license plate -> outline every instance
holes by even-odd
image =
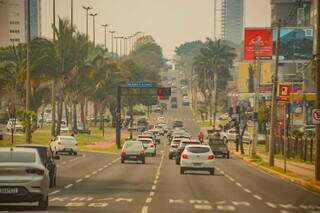
[[[202,166],[202,163],[193,163],[193,166],[198,166],[196,167]]]
[[[136,159],[138,157],[134,156],[129,156],[130,159]]]
[[[18,188],[0,188],[0,194],[17,194],[18,192]]]

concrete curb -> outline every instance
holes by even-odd
[[[252,162],[245,157],[233,151],[231,151],[232,155],[241,160],[242,160],[248,164],[253,166],[259,169],[263,170],[263,171],[275,176],[280,177],[280,178],[289,182],[297,184],[315,192],[320,193],[320,183],[313,183],[316,181],[310,181],[304,180],[301,178],[294,177],[287,175],[284,174],[262,166],[254,162]]]

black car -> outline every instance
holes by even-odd
[[[227,144],[222,140],[224,139],[219,139],[212,137],[211,138],[209,134],[208,140],[209,138],[209,143],[208,143],[212,151],[216,156],[219,155],[223,157],[224,158],[228,158],[229,160],[230,154]]]
[[[82,134],[91,134],[91,130],[83,125],[84,124],[78,124],[77,127],[77,131],[75,132]]]
[[[49,173],[50,183],[50,187],[52,187],[56,186],[57,168],[56,164],[54,160],[56,159],[60,159],[60,156],[56,155],[54,155],[50,147],[50,146],[45,145],[33,144],[24,144],[20,145],[17,145],[17,147],[20,147],[37,149],[38,152],[42,162],[44,166],[48,169]]]
[[[172,127],[173,129],[177,127],[183,127],[183,122],[179,120],[175,120],[173,123]]]

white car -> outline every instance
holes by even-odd
[[[156,155],[156,146],[154,142],[151,138],[139,138],[138,141],[142,142],[146,156],[148,154],[152,156],[153,157],[157,156]]]
[[[189,106],[190,102],[188,96],[184,96],[182,101],[184,106]]]
[[[38,202],[38,208],[45,211],[48,207],[49,177],[49,172],[43,164],[41,160],[38,152],[36,149],[24,148],[12,147],[14,148],[0,148],[0,203],[17,203],[34,202]]]
[[[220,133],[224,135],[221,138],[225,141],[223,142],[233,141],[235,142],[237,137],[237,133],[235,129],[233,128],[228,130],[227,129],[226,134]],[[251,134],[249,132],[245,131],[243,137],[243,143],[251,144],[250,143],[252,142],[253,138]]]
[[[77,155],[77,142],[75,138],[71,136],[58,136],[50,143],[51,149],[53,152],[57,153],[62,152],[66,152],[70,154],[68,155],[73,155],[71,154]]]
[[[161,116],[160,115],[157,119],[157,123],[165,123],[165,117]]]
[[[6,126],[7,130],[7,131],[11,131],[14,130],[16,132],[21,131],[19,132],[24,132],[24,128],[20,121],[17,119],[9,119]]]
[[[206,145],[187,145],[181,155],[180,164],[180,173],[183,174],[187,170],[209,171],[211,175],[214,175],[215,170],[214,165],[214,161],[215,157],[212,151],[211,150],[210,146]]]
[[[69,133],[70,131],[69,127],[66,125],[62,124],[60,130],[61,133]]]

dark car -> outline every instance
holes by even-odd
[[[181,156],[182,153],[187,145],[194,144],[201,144],[200,141],[191,139],[192,140],[186,139],[184,141],[183,139],[180,143],[179,147],[177,148],[175,158],[176,156],[175,160],[176,158],[176,164],[180,164]]]
[[[78,124],[77,127],[77,133],[84,134],[91,134],[91,130],[83,125],[84,124]]]
[[[230,154],[227,144],[223,141],[223,139],[218,138],[210,137],[210,134],[208,138],[209,140],[209,142],[208,143],[212,151],[216,156],[219,155],[223,157],[224,158],[228,158],[229,160]]]
[[[175,120],[173,123],[172,127],[173,129],[177,127],[183,127],[183,122],[179,120]]]
[[[20,145],[17,145],[17,147],[21,147],[28,148],[36,149],[38,152],[42,162],[44,166],[48,169],[49,173],[50,183],[50,187],[54,187],[56,184],[57,171],[57,167],[55,161],[53,160],[58,159],[60,159],[60,156],[56,155],[54,155],[50,147],[50,146],[45,145],[33,144],[24,144]]]

